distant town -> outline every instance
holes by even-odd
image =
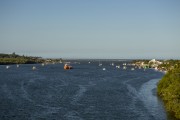
[[[171,70],[177,65],[180,63],[180,60],[172,60],[174,59],[168,60],[157,60],[154,59],[150,60],[135,60],[133,61],[134,65],[139,66],[137,67],[148,68],[154,68],[156,70],[161,71],[166,73],[170,70]]]

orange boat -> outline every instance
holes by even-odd
[[[65,70],[72,69],[73,67],[67,64],[65,64],[64,67]]]

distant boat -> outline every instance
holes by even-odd
[[[6,66],[6,69],[9,69],[10,67],[11,66]]]
[[[99,66],[102,66],[102,63],[99,63]]]
[[[157,72],[158,68],[157,67],[154,68]]]
[[[113,66],[114,66],[114,63],[110,64]]]
[[[136,69],[132,68],[131,68],[132,71]]]
[[[73,67],[67,64],[65,64],[64,67],[65,70],[72,69],[73,69]]]
[[[117,65],[116,68],[120,68],[120,65]]]
[[[106,68],[103,68],[103,70],[106,70]]]
[[[123,63],[124,66],[126,66],[126,63]]]
[[[17,63],[17,68],[19,68],[19,65]]]
[[[92,62],[87,62],[90,64]]]
[[[123,66],[123,69],[126,70],[126,66]]]
[[[42,63],[41,65],[44,66],[46,64]]]
[[[36,67],[34,66],[33,65],[32,70],[36,70]]]

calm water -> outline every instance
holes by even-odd
[[[126,70],[122,69],[122,63],[123,62],[114,62],[115,65],[120,64],[121,68],[119,69],[115,68],[115,66],[110,66],[110,61],[106,62],[102,62],[103,66],[98,66],[99,62],[92,62],[89,64],[86,60],[80,64],[72,64],[75,69],[69,70],[63,70],[63,64],[54,64],[42,66],[36,64],[37,70],[32,70],[32,65],[21,65],[18,69],[15,64],[6,70],[6,66],[0,65],[0,119],[7,120],[5,119],[14,120],[32,120],[40,119],[74,120],[164,120],[168,119],[162,103],[158,98],[156,94],[156,84],[162,77],[164,73],[156,72],[151,69],[145,71],[142,69],[136,69],[132,71],[129,65]],[[106,67],[106,71],[102,69]]]

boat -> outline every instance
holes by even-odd
[[[123,66],[123,69],[126,70],[126,66]]]
[[[123,63],[124,66],[126,66],[126,63]]]
[[[36,67],[34,66],[33,65],[32,70],[36,70]]]
[[[103,70],[106,70],[106,68],[103,68]]]
[[[131,68],[132,71],[136,69],[132,68]]]
[[[116,68],[120,68],[120,65],[117,65]]]
[[[111,63],[112,66],[114,66],[114,63]]]
[[[73,67],[67,64],[65,64],[64,67],[65,70],[72,69]]]
[[[158,71],[158,68],[157,67],[153,68],[157,71]]]
[[[6,66],[6,69],[9,69],[10,67],[11,66]]]

